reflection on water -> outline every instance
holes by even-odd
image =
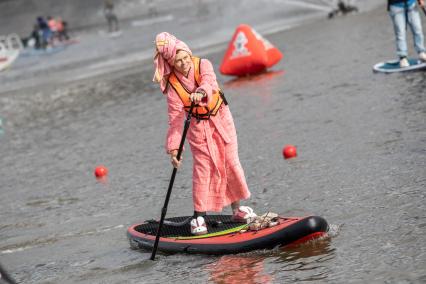
[[[293,246],[290,245],[282,248],[279,253],[279,258],[277,258],[277,261],[282,262],[296,261],[301,259],[310,258],[316,258],[317,260],[324,261],[325,259],[329,259],[333,257],[335,249],[330,247],[331,243],[331,238],[327,237],[327,238],[320,239],[307,242],[306,243]]]
[[[236,88],[241,87],[241,86],[246,88],[247,86],[252,84],[261,85],[266,84],[271,80],[278,77],[278,78],[286,72],[283,70],[279,70],[275,71],[266,71],[262,73],[255,75],[243,77],[237,77],[230,80],[224,83],[225,88]]]
[[[274,259],[273,264],[274,269],[273,274],[278,279],[280,279],[280,283],[292,281],[307,281],[316,283],[317,281],[327,279],[331,273],[331,269],[326,264],[335,257],[335,249],[330,247],[331,243],[330,238],[325,238],[300,245],[283,248],[279,255]]]
[[[272,102],[273,87],[278,81],[283,79],[283,76],[285,72],[284,70],[278,70],[276,71],[268,71],[255,75],[243,77],[238,77],[224,83],[225,90],[229,90],[234,93],[238,93],[238,96],[252,96],[260,99],[260,101],[256,101],[256,104],[251,107],[256,110],[255,115],[257,119],[262,119],[265,115],[265,109],[257,107],[259,103],[264,106],[271,106]],[[246,103],[246,107],[250,108],[250,106]]]
[[[249,256],[227,255],[226,256],[220,257],[218,261],[208,265],[207,269],[210,273],[209,281],[219,284],[220,283],[271,283],[273,277],[264,271],[264,264],[265,256],[257,255]]]
[[[331,238],[324,238],[297,245],[280,248],[272,250],[265,250],[252,252],[236,255],[226,255],[221,257],[215,262],[208,264],[205,268],[210,274],[209,281],[213,283],[283,283],[284,280],[315,281],[328,278],[329,270],[323,263],[332,259],[335,257],[335,249],[331,247]]]

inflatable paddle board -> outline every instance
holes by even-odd
[[[167,253],[173,253],[180,252],[198,254],[212,254],[216,255],[241,253],[261,249],[271,249],[277,246],[282,246],[306,241],[327,235],[328,227],[326,220],[321,217],[316,216],[300,217],[276,217],[276,225],[258,230],[249,230],[249,224],[231,221],[231,215],[207,215],[205,218],[208,229],[208,234],[199,236],[191,235],[189,222],[192,217],[190,216],[166,218],[162,230],[158,246],[158,250]],[[159,224],[157,220],[149,220],[139,224],[132,225],[128,228],[127,234],[131,247],[135,249],[143,249],[152,250],[154,245],[155,239]]]
[[[378,63],[373,66],[373,70],[376,72],[388,73],[401,72],[417,70],[426,69],[426,62],[424,62],[418,59],[411,58],[407,60],[410,62],[410,66],[403,68],[402,69],[399,65],[399,60],[395,60],[384,62],[382,62]]]

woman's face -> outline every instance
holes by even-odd
[[[189,53],[185,51],[181,50],[179,50],[176,55],[174,63],[174,68],[179,72],[185,75],[188,73],[191,67],[191,57]]]

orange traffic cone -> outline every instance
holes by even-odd
[[[283,57],[280,51],[249,26],[245,24],[238,26],[229,45],[221,64],[220,68],[220,72],[225,75],[230,75],[243,76],[258,73],[275,64]]]

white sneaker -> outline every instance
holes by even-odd
[[[425,62],[426,62],[426,52],[423,52],[419,53],[419,59]]]
[[[405,68],[410,66],[408,59],[405,57],[404,57],[400,59],[399,64],[401,68]]]
[[[237,212],[232,216],[232,220],[236,222],[241,222],[248,223],[249,219],[258,216],[254,213],[253,209],[247,206],[240,206]]]
[[[207,233],[207,227],[205,221],[203,217],[199,216],[199,217],[192,219],[190,223],[191,229],[191,233],[194,235],[202,235]]]

